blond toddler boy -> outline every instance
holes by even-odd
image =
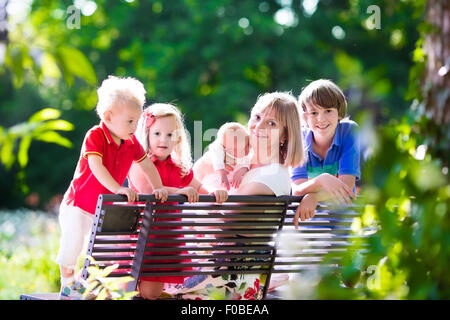
[[[97,201],[99,194],[125,194],[130,202],[137,201],[137,193],[131,189],[122,186],[133,162],[139,163],[149,182],[154,188],[155,197],[164,202],[167,198],[167,190],[163,188],[159,174],[134,135],[145,101],[145,90],[141,82],[133,78],[121,78],[109,76],[98,89],[98,102],[96,111],[102,121],[87,132],[82,145],[81,152],[73,178],[60,206],[59,223],[61,228],[60,247],[56,261],[60,265],[61,281],[60,299],[81,299],[84,288],[80,281],[76,281],[74,275],[76,265],[88,235],[91,230]]]

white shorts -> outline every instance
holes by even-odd
[[[61,229],[60,242],[60,246],[56,261],[61,266],[75,269],[78,259],[84,248],[92,229],[94,215],[91,214],[77,207],[71,205],[67,205],[64,200],[63,200],[60,206],[59,215],[59,224]]]

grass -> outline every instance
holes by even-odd
[[[57,292],[59,288],[59,266],[54,262],[59,246],[59,229],[57,216],[40,211],[33,211],[25,209],[10,211],[0,211],[0,300],[14,300],[20,298],[20,294],[41,292]]]

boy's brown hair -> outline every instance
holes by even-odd
[[[306,105],[313,105],[321,107],[326,109],[330,108],[334,108],[338,110],[338,115],[341,119],[346,116],[347,102],[345,97],[341,89],[333,82],[329,80],[325,79],[320,79],[310,83],[310,84],[303,89],[299,97],[299,104],[304,111],[306,111]]]

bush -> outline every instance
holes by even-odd
[[[409,122],[406,118],[399,122],[393,122],[382,128],[377,129],[378,134],[374,135],[377,147],[365,167],[363,175],[365,184],[362,189],[363,196],[359,201],[365,208],[361,218],[352,225],[356,232],[367,226],[376,226],[377,232],[366,240],[368,252],[363,254],[348,250],[338,271],[323,269],[318,271],[318,280],[309,287],[300,283],[294,285],[308,287],[313,298],[324,299],[450,299],[450,280],[448,273],[450,258],[450,217],[449,213],[450,199],[450,185],[448,181],[448,168],[444,166],[439,158],[434,157],[423,142],[423,137],[417,131],[420,126],[419,122]],[[309,280],[304,277],[300,277],[300,282]]]
[[[20,294],[42,292],[57,292],[59,289],[59,266],[54,262],[59,244],[59,229],[56,216],[39,211],[29,211],[24,209],[12,211],[0,211],[0,299],[19,299]]]

